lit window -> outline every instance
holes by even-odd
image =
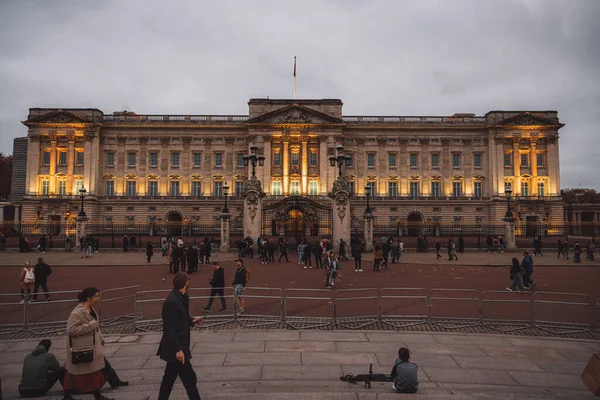
[[[195,182],[192,182],[192,196],[193,196],[197,197],[202,195],[201,188],[201,182],[197,181],[193,181]]]
[[[505,193],[508,189],[512,190],[512,182],[510,181],[505,181],[504,184],[504,189]]]
[[[413,197],[418,197],[419,195],[419,183],[417,182],[410,182],[410,196]]]
[[[474,185],[474,193],[475,197],[479,198],[483,197],[483,195],[482,182],[475,182]]]
[[[312,182],[309,182],[309,195],[314,196],[318,194],[318,182],[314,181],[310,181]]]
[[[279,181],[274,181],[272,185],[272,195],[276,196],[280,196],[281,194],[281,182]]]
[[[135,167],[136,165],[136,153],[132,152],[128,153],[128,166],[131,167]]]
[[[410,167],[412,168],[416,168],[418,166],[417,161],[417,154],[413,153],[411,153],[410,156]]]
[[[291,182],[291,194],[294,195],[299,195],[300,193],[300,186],[298,181],[295,181]]]
[[[158,182],[156,181],[149,181],[148,186],[148,195],[153,197],[158,196]]]
[[[521,185],[521,196],[523,196],[525,197],[529,196],[529,186],[528,182],[522,182]]]
[[[477,168],[481,168],[482,166],[482,154],[480,153],[475,153],[474,156],[474,167]]]
[[[42,183],[42,195],[48,195],[49,193],[49,181],[47,180],[43,180]]]
[[[215,166],[218,167],[222,167],[223,165],[223,153],[215,153]]]
[[[397,197],[398,195],[398,191],[397,182],[388,182],[388,196],[393,197]]]
[[[390,153],[388,157],[388,163],[389,167],[396,167],[396,154],[394,153]]]
[[[107,155],[107,166],[110,167],[114,167],[114,152],[108,152]]]
[[[545,186],[544,182],[538,182],[538,196],[543,197],[545,196]]]
[[[432,182],[431,185],[431,196],[434,197],[440,197],[440,182]]]
[[[453,182],[453,197],[461,197],[462,195],[462,182]]]
[[[136,182],[134,181],[128,181],[127,184],[127,195],[130,196],[136,196]]]
[[[107,181],[106,184],[106,196],[114,196],[114,181]]]
[[[83,187],[83,180],[79,179],[75,180],[75,191],[78,196],[79,194],[80,189]]]
[[[171,181],[170,184],[171,188],[170,189],[171,196],[179,196],[179,190],[180,186],[179,185],[179,181]]]
[[[59,165],[64,166],[67,164],[67,152],[61,151],[59,153]]]
[[[439,155],[438,153],[434,153],[432,154],[431,155],[431,164],[433,168],[439,167]]]
[[[65,195],[66,193],[66,181],[64,180],[60,180],[59,183],[58,190],[58,194],[61,195]]]
[[[367,166],[371,168],[375,167],[375,155],[374,153],[370,153],[368,154],[367,155]]]

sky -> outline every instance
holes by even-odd
[[[561,188],[587,187],[600,190],[600,162],[597,132],[600,122],[600,0],[306,0],[298,1],[242,0],[197,1],[189,0],[0,0],[0,152],[11,154],[13,138],[27,135],[22,123],[31,107],[94,107],[109,113],[126,108],[141,114],[248,114],[247,102],[251,97],[293,98],[293,55],[297,55],[298,98],[340,98],[344,103],[344,115],[450,115],[458,112],[482,115],[491,110],[556,110],[565,126],[560,132]]]

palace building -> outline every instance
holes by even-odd
[[[352,217],[362,217],[366,206],[366,186],[371,188],[370,204],[376,222],[390,224],[403,222],[486,224],[500,222],[508,209],[504,189],[512,188],[514,213],[522,220],[536,224],[542,221],[564,222],[564,206],[561,198],[558,140],[561,124],[556,111],[491,111],[483,116],[465,113],[442,116],[364,116],[343,114],[343,101],[336,99],[300,100],[250,99],[248,115],[148,115],[127,111],[106,114],[99,109],[53,108],[31,108],[24,124],[28,129],[26,148],[26,172],[16,214],[23,224],[41,220],[57,224],[76,216],[80,206],[79,188],[86,187],[85,210],[89,219],[98,223],[133,224],[163,223],[215,223],[223,206],[224,186],[229,188],[229,208],[233,219],[242,215],[245,186],[254,169],[243,160],[253,146],[257,147],[256,154],[265,156],[264,165],[256,165],[256,174],[265,193],[263,200],[263,233],[270,235],[282,232],[276,223],[286,220],[286,234],[299,229],[306,232],[301,219],[310,214],[321,222],[321,231],[314,231],[314,237],[326,231],[327,209],[332,204],[328,195],[339,172],[338,166],[332,168],[329,157],[338,155],[337,146],[343,145],[342,153],[352,157],[340,171],[349,185]],[[287,199],[294,199],[299,206],[283,208]],[[274,216],[286,212],[283,219]]]

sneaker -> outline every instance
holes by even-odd
[[[206,307],[203,307],[202,309],[203,311],[208,313],[209,311],[210,313],[210,308]]]
[[[511,292],[513,291],[510,287],[506,287],[507,290]]]
[[[309,266],[309,269],[312,269],[312,266]]]
[[[536,282],[532,282],[531,286],[529,287],[532,289],[534,289],[536,285]]]
[[[245,310],[243,309],[239,309],[238,311],[238,315],[239,315],[245,312]]]
[[[26,301],[22,300],[18,303],[20,304],[24,304],[25,302]]]
[[[226,312],[227,310],[227,308],[223,308],[218,312],[222,313],[220,312]]]
[[[302,268],[307,269],[307,267],[305,266]]]
[[[49,302],[51,299],[48,297],[46,300],[46,302]]]
[[[360,269],[357,271],[362,272],[363,272],[363,269]]]

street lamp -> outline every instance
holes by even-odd
[[[366,185],[368,186],[365,186],[365,192],[367,200],[367,206],[364,215],[367,218],[372,218],[372,211],[370,207],[370,204],[369,199],[371,195],[371,189],[372,189],[370,185]]]
[[[227,199],[229,192],[229,186],[225,183],[223,187],[224,202],[224,206],[221,213],[228,214],[229,212],[227,204]]]
[[[505,194],[507,201],[507,211],[504,218],[504,221],[509,222],[514,222],[514,218],[512,213],[511,210],[510,201],[512,193],[512,189],[510,188],[506,188],[505,190]]]
[[[256,152],[259,148],[254,145],[250,147],[250,154],[243,156],[244,166],[252,165],[252,177],[255,177],[255,169],[258,162],[259,167],[260,166],[264,166],[265,157],[262,155],[257,155]]]
[[[347,167],[351,165],[352,159],[352,155],[345,155],[344,157],[343,151],[344,147],[340,144],[336,148],[337,152],[337,156],[332,154],[329,158],[330,164],[333,167],[338,167],[338,176],[341,177],[342,175],[342,166],[345,164]]]
[[[79,189],[79,193],[81,201],[81,208],[79,214],[78,212],[78,217],[86,218],[86,214],[84,210],[84,199],[86,195],[87,191],[83,186]]]

